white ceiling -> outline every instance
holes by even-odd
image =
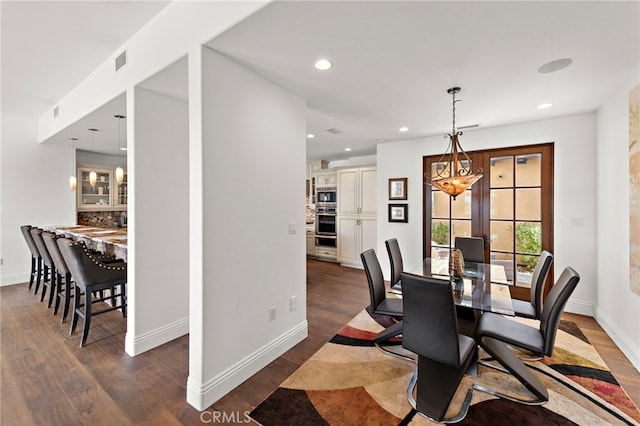
[[[445,90],[453,85],[462,87],[457,106],[457,126],[478,124],[483,128],[597,110],[611,93],[640,71],[640,2],[589,1],[505,2],[358,1],[274,2],[207,44],[305,99],[308,107],[308,130],[317,137],[307,142],[307,158],[330,160],[372,154],[379,139],[391,141],[444,133],[451,129],[451,99]],[[136,18],[140,27],[156,14],[167,2],[45,2],[12,4],[2,1],[2,111],[40,116],[135,32]],[[185,61],[148,80],[147,87],[186,98],[183,76]],[[550,75],[536,72],[542,64],[558,58],[573,58],[572,66]],[[117,121],[112,110],[103,112],[101,120],[112,121],[101,137],[117,148]],[[313,69],[313,62],[321,56],[334,61],[334,68],[323,73]],[[551,101],[554,107],[538,111],[537,104]],[[396,131],[401,125],[410,127],[406,134]],[[92,21],[79,31],[78,22]],[[341,131],[337,136],[326,131],[331,128]],[[26,62],[20,67],[12,62],[17,60]],[[124,15],[130,27],[121,25]],[[103,29],[90,32],[87,27]]]

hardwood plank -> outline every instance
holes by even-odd
[[[69,321],[63,324],[39,298],[28,291],[26,283],[0,288],[0,338],[2,342],[0,349],[0,421],[2,425],[80,424],[85,425],[148,425],[199,424],[215,415],[244,416],[276,389],[279,384],[309,358],[370,302],[364,270],[341,267],[335,263],[307,260],[307,313],[309,336],[202,413],[186,403],[186,382],[188,374],[188,335],[132,358],[123,352],[126,320],[116,311],[94,317],[86,347],[79,348],[79,331],[69,337]],[[565,314],[564,318],[577,323],[635,402],[640,406],[640,374],[624,356],[593,318]]]

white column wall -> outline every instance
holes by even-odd
[[[640,297],[630,290],[629,261],[629,237],[630,233],[629,214],[629,93],[633,87],[640,83],[640,79],[636,77],[615,92],[598,112],[597,116],[598,130],[598,178],[597,182],[598,204],[598,276],[596,319],[636,367],[640,371]]]
[[[566,311],[593,316],[596,299],[597,278],[596,219],[596,134],[594,113],[486,129],[465,131],[460,140],[464,149],[470,151],[550,142],[554,142],[555,163],[554,214],[555,225],[554,236],[554,272],[557,278],[565,266],[573,266],[581,275],[581,280],[567,306]],[[378,253],[385,253],[384,240],[394,237],[398,238],[405,264],[410,265],[420,261],[422,254],[422,195],[424,179],[422,175],[422,156],[440,154],[447,148],[447,142],[442,136],[377,145],[378,192],[387,195],[388,178],[408,177],[409,224],[389,223],[387,219],[387,197],[380,197],[378,204]],[[381,263],[388,278],[389,272],[387,256],[381,255]],[[584,226],[572,226],[572,218],[582,218]]]
[[[305,217],[304,204],[305,158],[305,105],[302,100],[211,50],[202,48],[202,100],[189,99],[193,106],[192,125],[197,126],[198,115],[202,115],[202,259],[192,259],[192,270],[202,269],[202,282],[192,281],[192,287],[202,286],[201,317],[196,317],[196,308],[191,313],[192,326],[190,338],[190,369],[187,400],[198,409],[205,408],[307,336],[306,309]],[[291,296],[297,297],[297,309],[290,310]],[[276,319],[270,322],[269,309],[276,307]],[[289,223],[294,223],[296,234],[288,234]],[[199,64],[198,58],[190,58],[190,66]],[[192,234],[200,231],[195,222],[192,226]],[[192,166],[198,159],[192,154]],[[199,203],[192,200],[192,208]]]
[[[133,167],[128,167],[129,193],[128,250],[129,273],[128,290],[130,304],[125,349],[128,354],[135,355],[165,343],[188,332],[189,312],[189,168],[188,154],[189,132],[188,103],[138,87],[132,92],[128,119],[128,129],[132,135],[129,145],[128,160]]]
[[[69,224],[75,224],[76,220],[75,199],[76,193],[69,190],[68,181],[73,169],[71,147],[45,146],[38,143],[37,120],[17,115],[2,113],[0,156],[0,257],[2,261],[0,268],[0,285],[21,283],[29,280],[30,262],[31,255],[19,227],[28,224],[35,226]]]

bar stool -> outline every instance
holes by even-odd
[[[45,231],[42,235],[45,244],[53,261],[55,268],[56,280],[55,292],[55,301],[53,313],[55,315],[57,314],[61,300],[64,300],[63,305],[63,310],[61,322],[64,322],[68,314],[70,303],[72,288],[72,279],[71,274],[62,256],[56,240],[60,238],[65,238],[61,235],[58,235],[54,233]]]
[[[42,236],[43,230],[32,226],[30,232],[42,259],[43,268],[42,279],[42,292],[40,298],[41,303],[44,299],[48,288],[49,290],[49,294],[48,307],[51,307],[53,300],[53,296],[55,289],[55,277],[56,273],[53,261],[45,244]]]
[[[126,294],[127,266],[125,262],[108,264],[102,262],[89,251],[83,241],[74,241],[59,237],[56,241],[65,262],[75,282],[74,293],[74,307],[69,335],[74,333],[78,322],[78,318],[82,317],[84,322],[80,344],[81,347],[85,345],[89,330],[92,316],[111,311],[121,309],[124,318],[126,315]],[[111,300],[114,306],[92,313],[92,304],[106,300]],[[112,293],[106,297],[93,298],[92,293],[110,289]],[[84,304],[80,301],[84,292]],[[120,304],[115,303],[119,296]],[[115,293],[116,289],[120,293]]]
[[[29,283],[28,288],[30,291],[35,281],[36,285],[34,293],[38,292],[42,271],[42,259],[35,243],[32,236],[30,231],[32,227],[31,225],[24,225],[20,227],[24,238],[28,246],[31,253],[31,270]]]

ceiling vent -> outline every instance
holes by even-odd
[[[53,110],[53,115],[55,119],[59,114],[59,106],[56,106]]]
[[[333,128],[328,128],[330,129],[326,129],[326,131],[335,135],[339,134],[342,132],[337,129]]]
[[[118,71],[127,64],[127,52],[126,50],[116,57],[115,62],[115,70]]]

